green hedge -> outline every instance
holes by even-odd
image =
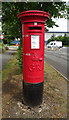
[[[20,68],[21,73],[22,71],[22,42],[21,40],[18,50],[17,54],[18,58],[17,56],[18,62],[18,64]]]

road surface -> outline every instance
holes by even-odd
[[[2,71],[5,65],[13,56],[14,53],[15,55],[16,51],[17,50],[7,50],[9,51],[4,52],[6,53],[0,54],[0,71]]]
[[[45,61],[46,61],[50,64],[58,71],[65,77],[68,79],[69,79],[69,73],[68,75],[69,71],[69,64],[68,66],[69,60],[69,53],[68,55],[69,51],[69,47],[65,47],[61,48],[57,50],[53,51],[54,50],[49,50],[45,49]]]

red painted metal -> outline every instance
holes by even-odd
[[[44,29],[45,19],[46,21],[49,17],[49,14],[46,12],[35,10],[28,10],[30,11],[26,11],[19,14],[18,17],[20,20],[22,24],[22,40],[23,50],[22,54],[23,60],[23,76],[24,82],[29,83],[39,83],[44,81]]]

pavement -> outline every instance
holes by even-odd
[[[67,79],[69,79],[69,73],[68,75],[69,67],[68,65],[69,61],[69,53],[68,55],[69,51],[69,47],[65,47],[58,49],[54,51],[52,50],[45,49],[45,61],[47,62],[52,66],[60,73]]]
[[[13,56],[16,52],[16,50],[14,49],[10,50],[9,50],[2,54],[0,54],[0,70],[1,72],[4,68],[4,67],[6,64]]]

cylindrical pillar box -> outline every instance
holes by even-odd
[[[22,68],[23,72],[23,95],[24,103],[25,103],[30,106],[35,106],[41,104],[42,100],[43,92],[44,73],[44,31],[45,19],[46,21],[49,17],[49,14],[47,12],[35,10],[28,10],[30,11],[26,11],[19,14],[18,17],[20,20],[22,24],[22,42],[23,50],[22,54],[23,62],[23,70]]]

